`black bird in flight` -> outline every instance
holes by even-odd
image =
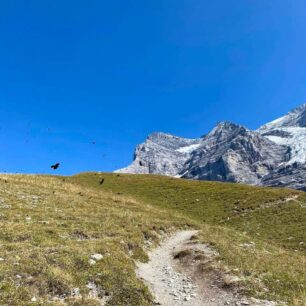
[[[57,163],[53,165],[50,167],[54,170],[58,169],[60,165],[60,163]]]
[[[102,185],[104,183],[104,179],[103,177],[100,181],[100,185]]]

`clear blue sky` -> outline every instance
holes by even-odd
[[[134,147],[153,131],[163,131],[187,137],[197,137],[207,132],[219,121],[228,120],[254,128],[281,115],[296,106],[306,101],[306,7],[304,0],[155,0],[69,1],[48,0],[26,1],[5,0],[0,2],[0,171],[16,172],[51,173],[50,164],[57,162],[63,164],[57,174],[69,174],[89,170],[99,170],[110,171],[126,165],[131,161]]]

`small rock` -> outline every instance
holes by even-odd
[[[244,243],[239,245],[240,247],[249,248],[254,248],[255,247],[255,243],[254,242],[250,242],[248,243]]]
[[[38,299],[34,296],[33,298],[32,296],[31,302],[36,302],[37,300]]]
[[[101,254],[97,254],[99,253],[91,255],[91,259],[96,260],[94,261],[99,261],[103,259],[103,255]]]
[[[72,297],[76,297],[80,296],[80,289],[76,287],[77,288],[72,288],[71,291],[71,295]]]
[[[231,275],[226,275],[224,278],[224,284],[227,286],[232,286],[238,284],[241,280],[242,279],[237,276]]]
[[[92,259],[89,259],[89,264],[91,265],[95,265],[96,263],[96,261]]]
[[[249,302],[245,300],[242,300],[237,302],[236,301],[236,305],[242,306],[246,306],[251,304]]]

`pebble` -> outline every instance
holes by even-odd
[[[91,259],[97,261],[99,261],[103,259],[103,255],[101,254],[97,254],[99,253],[91,255]]]
[[[92,259],[89,259],[89,264],[91,265],[95,265],[96,263],[96,261]]]
[[[72,297],[76,297],[80,296],[80,289],[76,287],[77,288],[72,288],[71,291],[71,295]]]

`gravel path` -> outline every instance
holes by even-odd
[[[180,231],[162,243],[159,247],[149,254],[150,261],[147,263],[142,263],[138,264],[138,269],[137,273],[139,278],[144,280],[144,281],[149,287],[155,298],[156,305],[171,306],[213,306],[236,305],[231,294],[225,291],[221,292],[219,288],[212,288],[206,285],[204,289],[202,284],[195,284],[190,277],[176,271],[173,257],[173,253],[183,248],[193,235],[197,234],[197,231]]]
[[[274,302],[250,298],[248,299],[240,296],[232,290],[226,290],[221,286],[216,285],[216,281],[220,283],[220,280],[216,280],[209,274],[202,273],[196,276],[196,264],[190,263],[186,266],[180,266],[179,261],[175,260],[173,255],[183,250],[201,250],[209,259],[215,255],[215,251],[203,244],[191,243],[191,237],[197,234],[197,231],[190,231],[182,231],[178,232],[166,240],[157,248],[149,253],[149,263],[138,263],[137,276],[147,284],[155,298],[155,305],[170,306],[222,306],[226,305],[233,306],[277,306],[278,304]]]

